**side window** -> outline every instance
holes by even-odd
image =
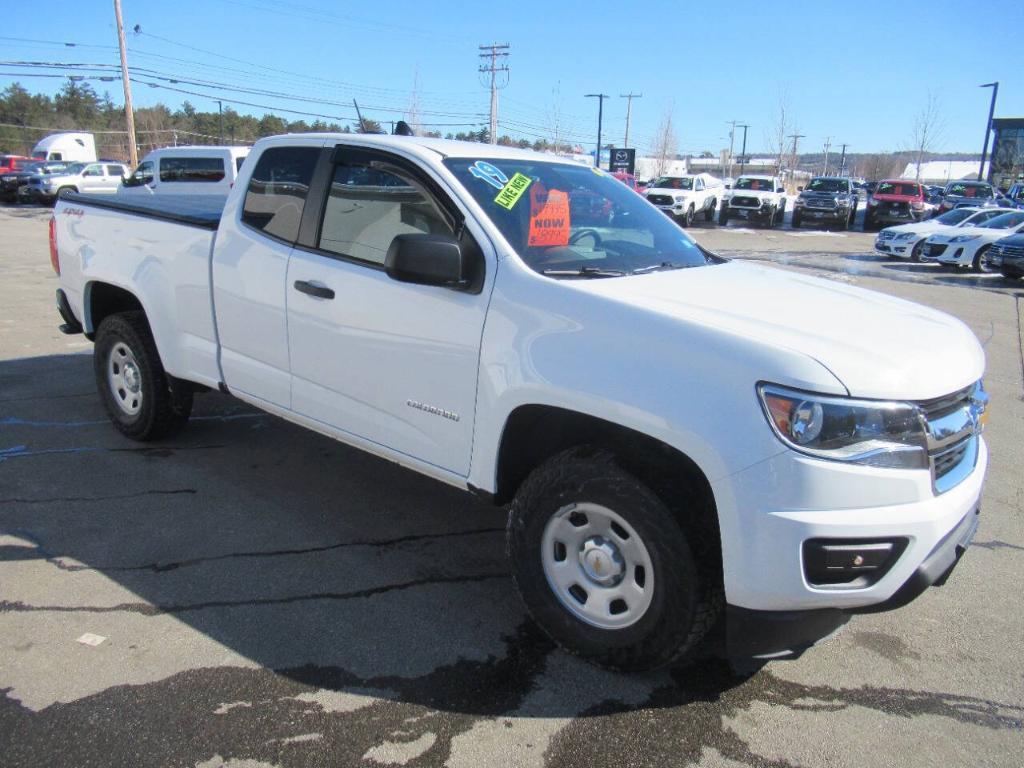
[[[703,191],[705,187],[704,188],[704,184],[703,179],[697,179],[696,182],[696,191]]]
[[[51,152],[48,160],[55,161],[62,161],[63,159],[62,153],[58,152]]]
[[[153,161],[145,161],[140,164],[132,175],[132,178],[139,184],[147,184],[153,181],[154,175],[154,165]]]
[[[113,165],[107,165],[106,170],[108,175],[116,178],[124,175],[124,171],[121,166]]]
[[[224,159],[215,157],[163,157],[160,162],[160,181],[169,183],[176,182],[205,182],[214,183],[223,180],[225,176]]]
[[[375,264],[383,264],[392,241],[397,235],[419,233],[454,235],[451,227],[433,199],[423,191],[421,185],[399,168],[380,161],[363,161],[336,165],[323,219],[318,247],[323,250]]]
[[[95,165],[90,165],[85,168],[82,173],[83,177],[94,177],[103,175],[102,166],[97,164],[93,164]]]
[[[267,149],[261,156],[251,177],[245,199],[242,216],[242,221],[258,230],[277,238],[294,243],[297,238],[304,206],[312,176],[321,150],[317,147],[280,147]]]

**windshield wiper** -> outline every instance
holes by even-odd
[[[604,269],[585,265],[576,270],[568,270],[548,269],[542,270],[543,275],[555,277],[577,277],[594,278],[615,277],[624,276],[626,273],[620,270]]]
[[[677,264],[675,263],[666,261],[662,263],[636,269],[631,272],[631,274],[642,274],[656,271],[682,269],[690,265]]]

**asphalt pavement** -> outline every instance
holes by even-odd
[[[855,617],[842,634],[791,662],[774,662],[753,674],[737,675],[720,662],[706,661],[637,677],[604,672],[556,650],[527,619],[505,570],[502,512],[472,497],[249,408],[221,393],[200,396],[189,428],[171,440],[143,446],[123,438],[109,425],[94,390],[89,341],[58,333],[43,209],[0,207],[0,767],[20,766],[599,766],[879,766],[1022,766],[1024,759],[1023,473],[1024,415],[1020,306],[1024,283],[954,274],[874,257],[869,234],[694,229],[694,236],[715,250],[870,288],[935,306],[963,319],[986,347],[992,416],[988,434],[991,462],[979,534],[949,581],[898,612]]]

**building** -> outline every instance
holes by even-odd
[[[1024,180],[1024,118],[998,118],[993,120],[994,138],[991,157],[991,167],[988,174],[988,180],[1005,191],[1010,185],[1019,180]]]
[[[918,164],[914,162],[908,163],[901,175],[901,179],[916,180],[926,184],[944,185],[951,181],[978,180],[979,160],[962,161],[958,160],[933,160],[922,162],[918,174]],[[985,169],[986,173],[989,167],[987,162]]]

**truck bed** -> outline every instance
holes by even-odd
[[[134,215],[165,220],[216,231],[226,203],[226,197],[218,195],[166,195],[136,196],[69,194],[65,199],[69,202],[81,203]]]

